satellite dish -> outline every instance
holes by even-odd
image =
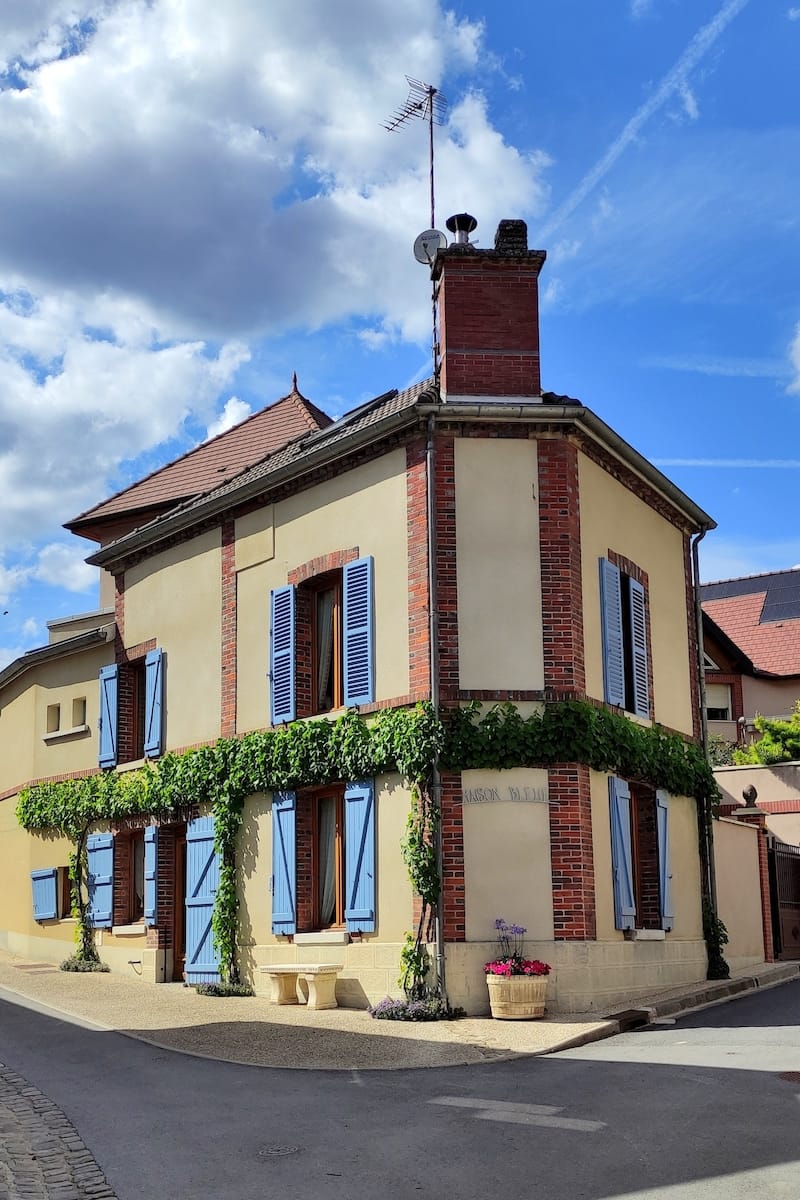
[[[432,265],[438,250],[445,249],[448,243],[446,234],[434,229],[430,229],[421,233],[414,242],[413,251],[415,259],[423,265]]]

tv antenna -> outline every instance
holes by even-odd
[[[429,134],[430,190],[430,221],[431,229],[435,228],[434,136],[434,125],[443,125],[446,118],[447,100],[438,89],[431,85],[412,78],[406,75],[409,91],[408,97],[383,124],[383,128],[390,132],[394,132],[416,117],[428,122]]]

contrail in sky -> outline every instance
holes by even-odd
[[[727,0],[715,16],[695,34],[683,53],[652,94],[628,122],[600,160],[591,168],[571,194],[556,211],[537,235],[541,244],[550,237],[595,188],[638,134],[647,121],[659,110],[668,99],[684,85],[690,73],[729,24],[747,4],[749,0]]]

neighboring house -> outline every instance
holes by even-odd
[[[787,717],[800,697],[800,568],[701,585],[705,654],[706,708],[710,732],[731,743],[753,740],[755,716]]]
[[[691,539],[714,521],[587,407],[540,387],[537,282],[545,253],[528,250],[524,222],[501,222],[492,251],[456,244],[438,253],[434,266],[441,329],[439,378],[383,394],[333,422],[296,392],[67,525],[100,544],[90,560],[103,568],[102,601],[114,604],[114,642],[78,633],[61,660],[51,646],[26,656],[0,675],[0,880],[5,946],[40,960],[64,955],[71,935],[56,893],[68,843],[23,833],[13,820],[16,792],[27,783],[101,770],[123,772],[170,752],[354,708],[364,716],[433,699],[444,709],[509,701],[526,715],[571,698],[585,698],[643,727],[658,723],[692,741],[700,738],[700,714]],[[564,1010],[600,1009],[637,991],[705,977],[697,803],[635,780],[569,760],[546,768],[443,770],[439,795],[443,834],[441,929],[449,999],[475,1013],[487,1007],[482,965],[494,953],[494,921],[499,915],[528,927],[528,950],[554,965],[552,1004]],[[415,915],[415,898],[399,852],[411,799],[405,779],[389,774],[247,799],[237,860],[242,970],[260,986],[259,964],[340,961],[339,999],[359,1005],[397,991],[399,949]],[[111,967],[153,980],[213,978],[216,965],[209,924],[216,879],[212,815],[203,808],[169,820],[124,819],[93,831],[89,846],[97,939]],[[48,736],[49,711],[83,696],[87,719],[62,742]],[[71,663],[77,670],[67,683],[58,675]]]

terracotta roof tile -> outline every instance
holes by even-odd
[[[332,419],[298,392],[295,379],[292,391],[286,396],[243,421],[73,519],[65,527],[76,529],[128,513],[174,506],[215,489],[295,440],[332,424]]]
[[[781,676],[800,676],[800,618],[760,623],[767,594],[766,589],[747,594],[703,600],[702,608],[724,632],[751,660],[756,671]]]

